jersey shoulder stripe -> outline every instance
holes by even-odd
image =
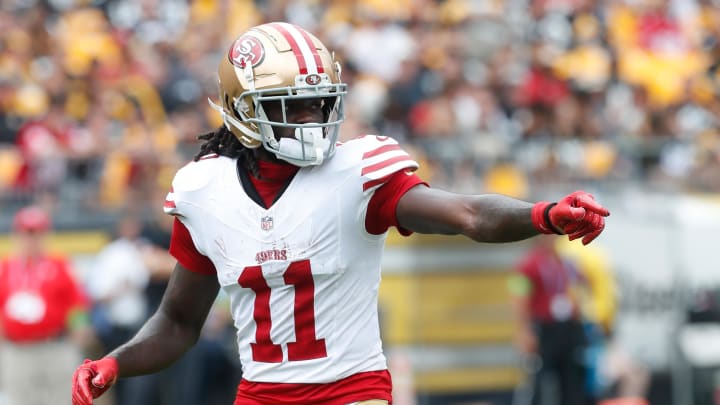
[[[383,160],[368,166],[363,167],[361,174],[365,177],[366,175],[371,178],[376,178],[382,176],[377,173],[383,173],[384,169],[397,163],[402,162],[409,161],[413,161],[408,154],[404,152],[401,153],[396,156],[386,156]]]
[[[361,138],[363,142],[362,147],[363,151],[361,162],[361,175],[363,178],[363,192],[383,184],[395,173],[402,170],[416,170],[419,166],[406,151],[403,150],[396,140],[390,137],[370,135]]]
[[[401,150],[400,144],[394,143],[396,144],[387,144],[374,149],[363,154],[363,160],[379,155],[386,152],[393,151]]]

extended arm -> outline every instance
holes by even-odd
[[[95,361],[88,360],[76,370],[73,378],[72,405],[89,405],[112,385],[118,377],[125,377],[153,373],[168,366],[179,358],[196,343],[206,318],[219,290],[219,286],[215,277],[192,272],[177,263],[159,308],[153,316],[149,318],[139,332],[129,341],[116,349],[102,359]]]
[[[396,210],[398,224],[405,229],[420,233],[451,234],[461,234],[479,242],[500,243],[522,240],[541,233],[569,234],[570,239],[583,238],[583,244],[589,243],[604,230],[604,217],[609,215],[608,210],[596,203],[591,195],[584,192],[575,192],[552,204],[545,202],[531,203],[498,194],[476,195],[462,195],[422,186],[415,186],[404,194],[399,201]]]
[[[398,222],[403,228],[420,233],[445,234],[462,234],[476,241],[497,243],[522,240],[538,234],[531,220],[531,211],[533,204],[500,195],[461,195],[423,186],[416,186],[405,193],[398,203],[396,211]]]

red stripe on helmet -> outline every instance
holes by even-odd
[[[318,73],[324,73],[324,68],[320,56],[317,51],[316,47],[309,35],[304,29],[297,29],[302,35],[311,51],[316,64]]]
[[[268,25],[270,25],[281,33],[286,40],[290,46],[296,58],[298,65],[300,74],[308,74],[307,65],[305,59],[297,43],[290,33],[279,23],[272,23]]]

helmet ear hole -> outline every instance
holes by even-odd
[[[234,117],[238,119],[242,119],[234,104],[234,103],[231,102],[228,95],[226,93],[225,99],[225,103],[228,107],[229,105],[230,110],[234,116]]]

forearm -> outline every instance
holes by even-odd
[[[215,278],[191,272],[178,264],[171,277],[160,307],[131,340],[113,351],[110,355],[118,360],[119,376],[125,377],[156,372],[166,367],[178,359],[197,342],[205,320],[218,292],[219,287]]]
[[[533,226],[531,218],[531,210],[534,204],[501,195],[490,194],[484,195],[469,196],[466,204],[470,214],[471,221],[461,230],[462,234],[478,242],[495,243],[511,242],[526,239],[538,234],[537,229]]]
[[[398,203],[396,212],[399,225],[406,229],[419,233],[457,235],[461,234],[479,242],[496,243],[517,241],[539,234],[532,223],[531,212],[533,204],[502,195],[493,194],[479,195],[463,195],[425,187],[415,187],[404,194]]]
[[[108,356],[115,357],[118,361],[120,377],[128,377],[156,372],[168,366],[179,358],[195,344],[199,336],[198,330],[192,327],[188,327],[173,321],[160,309],[152,316],[132,339],[111,352]]]

